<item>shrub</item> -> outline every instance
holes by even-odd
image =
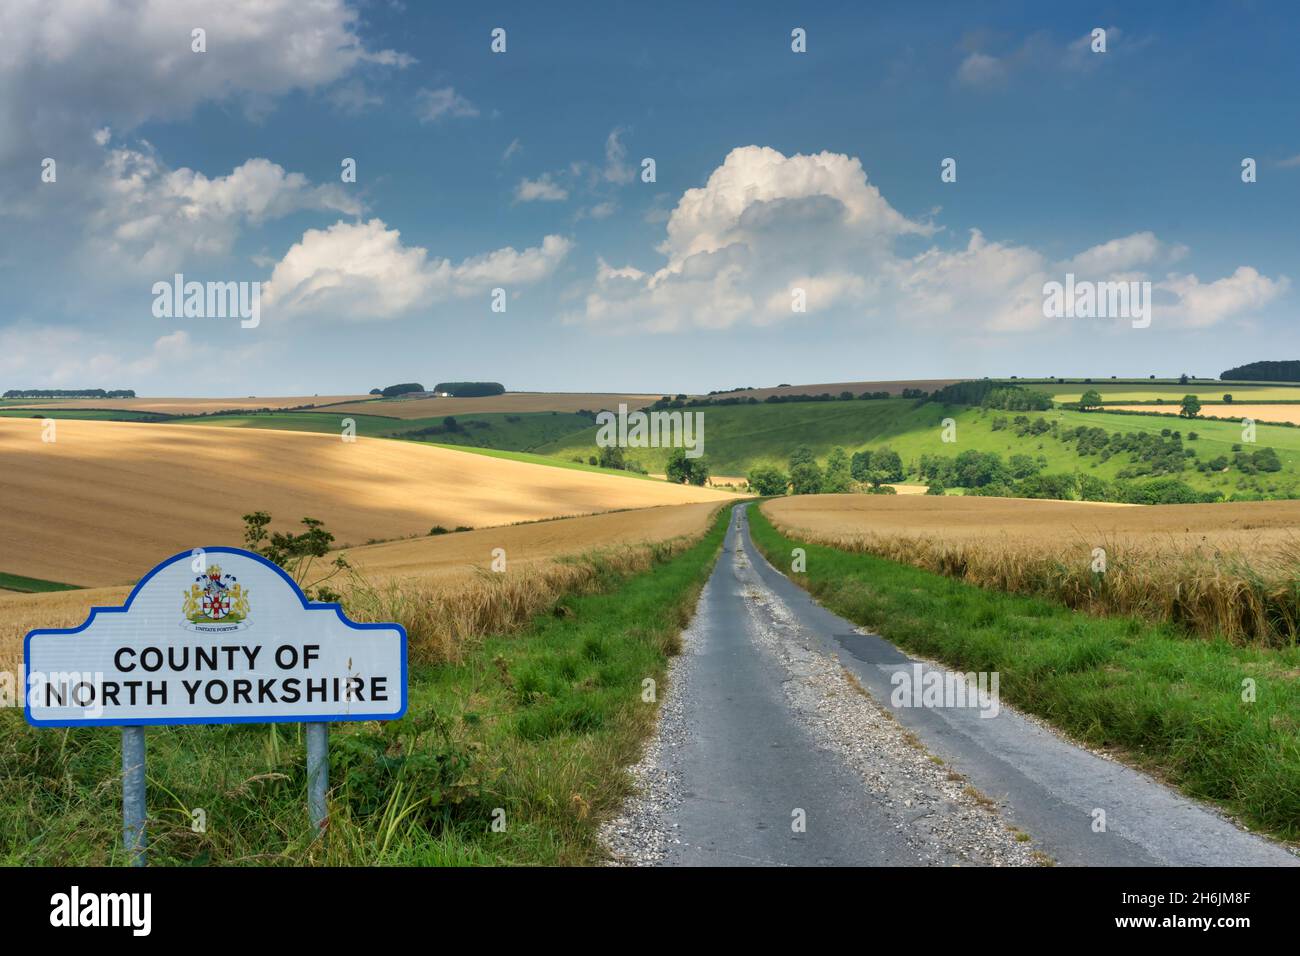
[[[380,393],[384,398],[391,398],[405,394],[425,391],[424,387],[418,383],[402,383],[383,388]]]
[[[504,394],[505,390],[503,384],[492,382],[443,382],[436,385],[434,391],[439,392],[445,392],[455,397],[483,397]]]
[[[782,495],[786,493],[789,483],[789,477],[778,469],[770,466],[758,466],[751,470],[747,479],[751,490],[760,495],[767,496]]]

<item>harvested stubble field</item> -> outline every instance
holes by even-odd
[[[324,396],[277,397],[177,398],[155,397],[128,399],[70,399],[33,401],[30,406],[35,411],[55,409],[96,409],[161,413],[175,415],[189,415],[251,409],[283,409],[351,402],[355,402],[367,397],[352,395]],[[6,406],[12,408],[26,408],[26,404],[20,402]]]
[[[355,573],[336,576],[329,584],[344,593],[343,603],[356,620],[396,620],[407,628],[415,661],[456,660],[467,640],[516,628],[561,596],[593,587],[608,572],[628,573],[649,568],[655,555],[677,550],[703,536],[720,504],[708,502],[610,513],[390,542],[344,551]],[[119,606],[131,591],[130,585],[36,594],[0,593],[0,671],[13,670],[21,656],[22,637],[36,627],[73,627],[83,623],[91,606]],[[498,573],[489,570],[495,547],[506,551],[506,572]],[[337,552],[318,562],[308,577],[315,579]]]
[[[1245,416],[1257,422],[1300,424],[1300,404],[1251,404],[1235,403],[1227,404],[1202,405],[1200,417],[1239,420]],[[1179,413],[1178,404],[1161,406],[1145,405],[1106,405],[1104,411],[1135,411],[1162,414],[1178,417]],[[1186,421],[1178,427],[1195,431],[1195,420]]]
[[[443,398],[397,399],[378,401],[360,401],[327,409],[332,413],[377,415],[405,419],[413,419],[499,412],[503,413],[556,412],[572,413],[581,410],[615,409],[624,402],[632,411],[660,399],[661,395],[608,393],[549,393],[509,392],[501,395],[470,398]]]
[[[163,557],[192,547],[242,544],[242,514],[256,510],[271,512],[277,529],[286,530],[306,515],[323,521],[340,546],[426,535],[433,526],[478,528],[624,509],[732,499],[728,492],[511,461],[420,444],[363,438],[348,443],[328,434],[68,420],[59,422],[56,442],[43,443],[40,421],[0,419],[0,540],[1,570],[63,583],[97,586],[132,582]]]
[[[793,497],[766,502],[762,508],[780,530],[844,550],[866,552],[952,576],[982,586],[1051,597],[1071,607],[1095,613],[1119,613],[1178,624],[1198,635],[1273,646],[1294,646],[1300,638],[1300,501],[1246,502],[1196,505],[1122,506],[1074,502],[964,497],[828,495]],[[1105,574],[1093,571],[1096,548],[1104,549]]]

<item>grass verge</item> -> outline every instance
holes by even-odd
[[[1000,692],[1008,702],[1049,721],[1093,747],[1117,749],[1125,759],[1152,772],[1195,797],[1216,801],[1251,825],[1286,840],[1300,840],[1300,648],[1237,647],[1222,638],[1190,639],[1174,626],[1148,623],[1133,617],[1093,617],[1045,599],[988,590],[868,554],[847,552],[780,534],[758,508],[751,508],[751,533],[758,547],[777,567],[787,568],[792,547],[806,549],[808,571],[790,576],[828,608],[911,651],[966,671],[1000,672]]]
[[[308,841],[305,764],[300,724],[153,728],[148,731],[150,851],[154,865],[358,865],[589,864],[603,859],[597,826],[619,807],[631,786],[626,771],[653,725],[656,707],[641,700],[644,679],[660,684],[720,547],[730,509],[722,509],[707,533],[685,548],[660,550],[648,570],[628,576],[608,566],[590,593],[560,597],[522,629],[473,641],[454,663],[411,665],[409,714],[400,722],[333,724],[331,739],[331,823],[327,841]],[[0,710],[0,865],[120,864],[119,734],[114,729],[34,730],[15,708]],[[195,811],[201,809],[206,827],[195,833]]]
[[[1300,642],[1300,542],[1293,538],[1250,545],[1181,541],[1155,533],[1139,542],[1095,538],[1106,558],[1105,574],[1093,570],[1093,542],[1075,537],[1013,539],[993,533],[986,539],[961,539],[938,534],[903,534],[878,532],[833,533],[799,529],[806,538],[842,551],[869,553],[996,590],[1042,596],[1091,614],[1121,614],[1174,625],[1192,635],[1277,647],[1296,647]],[[784,532],[794,532],[777,517],[775,527]]]

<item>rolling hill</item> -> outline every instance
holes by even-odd
[[[361,438],[350,444],[334,436],[285,431],[218,429],[149,424],[78,421],[59,422],[56,443],[42,442],[40,421],[4,418],[0,423],[0,493],[6,505],[0,516],[0,570],[52,581],[91,586],[131,582],[160,559],[185,548],[242,542],[242,514],[256,509],[271,512],[277,529],[293,528],[304,515],[323,520],[340,545],[428,534],[433,525],[481,527],[621,509],[731,499],[725,492],[521,462],[412,443]]]
[[[580,393],[508,392],[502,395],[468,398],[434,398],[369,400],[334,406],[326,410],[331,413],[380,415],[406,419],[454,416],[475,413],[576,412],[582,409],[597,410],[616,407],[620,403],[626,403],[631,408],[637,408],[656,400],[661,395],[613,393]]]
[[[1282,471],[1248,478],[1234,469],[1204,474],[1193,467],[1199,460],[1232,459],[1243,442],[1239,422],[1175,419],[1161,415],[1082,412],[1060,408],[1039,412],[1006,412],[912,400],[892,399],[723,406],[694,409],[704,414],[704,452],[713,473],[743,475],[759,465],[786,466],[791,451],[807,446],[821,462],[836,445],[851,452],[888,446],[899,453],[905,465],[913,465],[924,455],[955,457],[965,451],[995,452],[1005,459],[1018,454],[1040,461],[1043,472],[1055,473],[1083,472],[1110,481],[1135,464],[1127,455],[1116,455],[1103,462],[1100,455],[1079,456],[1074,445],[1048,434],[1020,436],[1012,427],[995,428],[996,419],[1012,420],[1018,414],[1056,424],[1058,430],[1082,427],[1103,429],[1107,433],[1160,435],[1165,431],[1180,431],[1194,456],[1178,477],[1196,490],[1221,492],[1227,497],[1259,488],[1261,494],[1288,498],[1300,493],[1300,429],[1259,423],[1254,445],[1248,451],[1271,447],[1278,453]],[[595,427],[540,448],[542,452],[564,458],[595,454]],[[629,449],[627,455],[654,472],[663,471],[669,449]],[[943,420],[951,417],[956,425],[956,442],[942,441]]]

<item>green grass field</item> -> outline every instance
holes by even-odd
[[[27,577],[8,573],[0,572],[0,590],[5,590],[29,593],[35,593],[79,589],[80,586]]]
[[[1081,472],[1109,480],[1131,464],[1127,455],[1118,455],[1103,463],[1097,456],[1077,456],[1073,444],[1066,444],[1048,435],[1019,437],[1009,429],[994,432],[991,421],[998,416],[1011,418],[1018,414],[1058,421],[1061,428],[1102,427],[1109,431],[1159,433],[1164,429],[1181,431],[1185,448],[1193,448],[1199,458],[1211,460],[1221,455],[1233,458],[1232,446],[1243,441],[1240,423],[1181,420],[1167,416],[1057,410],[1021,413],[991,411],[953,406],[945,413],[934,413],[931,427],[892,439],[888,444],[908,462],[924,454],[953,456],[967,449],[999,453],[1005,458],[1014,453],[1047,458],[1046,473]],[[1256,476],[1261,486],[1280,497],[1294,497],[1300,487],[1300,429],[1279,426],[1257,425],[1255,444],[1241,446],[1249,450],[1274,447],[1284,468],[1281,472]],[[1220,490],[1227,496],[1252,484],[1236,471],[1206,475],[1189,468],[1179,475],[1180,479],[1198,490]],[[957,423],[957,442],[942,443],[939,420],[950,415]],[[1194,431],[1199,435],[1196,441],[1187,440],[1188,433]]]
[[[643,701],[643,681],[650,677],[662,688],[667,663],[717,555],[730,512],[723,508],[710,531],[695,545],[661,557],[651,571],[623,578],[609,570],[597,593],[565,598],[523,630],[477,642],[458,665],[410,667],[408,715],[398,722],[332,724],[329,839],[313,845],[308,836],[304,745],[299,724],[161,727],[148,729],[150,862],[155,865],[467,865],[576,865],[602,862],[598,825],[616,810],[631,789],[626,769],[654,724],[656,704]],[[37,730],[26,726],[18,709],[3,708],[0,719],[0,865],[120,865],[120,735],[115,729]],[[206,813],[206,833],[190,827],[196,807]],[[490,827],[503,812],[504,831]]]
[[[1021,413],[895,400],[747,405],[704,408],[704,451],[714,475],[746,475],[756,464],[786,465],[790,452],[804,444],[822,461],[834,446],[842,446],[849,452],[888,445],[900,454],[906,466],[924,455],[955,456],[966,450],[1045,457],[1047,473],[1083,472],[1108,480],[1133,464],[1125,454],[1101,463],[1098,456],[1080,457],[1071,445],[1048,435],[1018,437],[1012,429],[992,430],[993,417],[1013,418],[1018,414],[1060,422],[1062,429],[1083,425],[1115,431],[1160,433],[1164,429],[1178,430],[1199,458],[1233,457],[1232,445],[1242,442],[1241,426],[1234,422],[1189,421],[1166,416],[1054,410]],[[1300,492],[1300,429],[1258,424],[1255,444],[1246,450],[1273,446],[1283,464],[1282,472],[1257,476],[1266,493],[1289,498]],[[1179,477],[1193,487],[1203,491],[1220,490],[1227,496],[1254,485],[1236,471],[1206,475],[1189,468]],[[542,447],[541,451],[559,458],[594,453],[595,427],[577,435]],[[650,471],[662,471],[668,455],[667,449],[629,449],[628,457],[643,462]],[[942,442],[943,419],[951,417],[956,423],[956,442]],[[1198,433],[1197,441],[1186,440],[1190,431]]]
[[[585,462],[579,462],[537,454],[467,446],[437,444],[440,447],[502,459],[562,468],[656,481],[661,480],[642,473],[598,467]]]
[[[753,465],[764,463],[783,465],[793,449],[806,444],[821,458],[837,445],[854,448],[883,442],[939,422],[927,406],[915,410],[915,400],[891,399],[887,400],[785,403],[710,407],[683,410],[703,412],[704,452],[714,475],[745,475]],[[596,426],[570,437],[541,447],[541,452],[559,457],[595,454]],[[671,449],[657,448],[628,448],[625,454],[653,472],[663,472]]]
[[[444,427],[444,417],[417,419],[399,419],[375,415],[343,414],[324,412],[272,412],[255,414],[195,416],[171,419],[172,423],[220,427],[279,429],[340,434],[345,418],[354,420],[357,434],[366,437],[403,438],[433,442],[445,445],[465,445],[509,451],[527,451],[587,427],[591,419],[576,414],[543,412],[514,414],[488,413],[454,416],[463,431],[419,434],[423,430]]]
[[[167,421],[168,416],[156,413],[126,410],[88,409],[50,409],[38,410],[31,408],[16,409],[0,407],[0,417],[19,418],[46,418],[80,420],[129,421]]]
[[[1092,617],[1047,600],[987,590],[869,555],[852,554],[784,536],[753,506],[750,529],[757,545],[777,567],[787,568],[792,547],[805,547],[807,572],[790,576],[830,609],[917,654],[939,660],[962,671],[999,672],[1001,695],[1009,702],[1052,723],[1094,747],[1121,748],[1131,762],[1157,773],[1192,796],[1216,801],[1251,824],[1286,840],[1300,839],[1300,680],[1300,648],[1269,650],[1189,637],[1172,627],[1151,625],[1128,617]],[[1243,702],[1242,681],[1248,677],[1256,682],[1256,700]]]

